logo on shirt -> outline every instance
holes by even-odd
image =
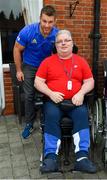
[[[36,39],[33,39],[32,42],[33,44],[37,43]]]
[[[17,40],[20,41],[20,37],[18,35]]]
[[[79,66],[75,65],[74,64],[74,68],[77,68]]]

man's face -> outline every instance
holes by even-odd
[[[44,36],[48,36],[52,29],[55,24],[55,17],[53,16],[47,16],[46,14],[42,14],[40,18],[40,28],[41,32]]]
[[[68,37],[68,34],[65,33],[63,34],[58,35],[56,43],[56,46],[58,54],[67,54],[67,55],[71,53],[72,53],[73,43],[72,39],[69,35]]]

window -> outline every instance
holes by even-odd
[[[0,28],[1,36],[2,50],[3,64],[7,64],[11,62],[13,62],[13,48],[16,37],[18,33],[25,25],[25,23],[27,24],[40,21],[39,20],[39,17],[41,9],[43,5],[43,0],[0,0]]]
[[[21,3],[21,1],[13,0],[4,0],[0,1],[0,26],[1,36],[2,48],[2,52],[3,64],[7,64],[8,63],[13,62],[13,46],[17,35],[19,31],[25,24],[22,12]]]

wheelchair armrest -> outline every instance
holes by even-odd
[[[86,97],[90,97],[94,95],[94,91],[93,90],[91,91],[84,96]]]
[[[93,90],[91,91],[85,95],[84,101],[86,102],[89,101],[93,101],[94,99],[94,91]]]
[[[43,101],[44,95],[36,90],[35,95],[35,107],[38,107],[43,106],[43,103],[44,99]]]
[[[73,104],[71,100],[63,100],[63,101],[59,103],[59,105],[62,109],[63,110],[71,108],[75,108],[76,106],[77,105]],[[85,99],[84,100],[86,101],[91,100],[92,101],[93,96],[94,98],[94,92],[92,91],[90,92],[85,95]]]

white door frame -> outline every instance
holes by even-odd
[[[5,107],[5,98],[4,87],[4,83],[3,70],[2,57],[2,52],[1,39],[1,31],[0,33],[0,114],[1,114]]]

